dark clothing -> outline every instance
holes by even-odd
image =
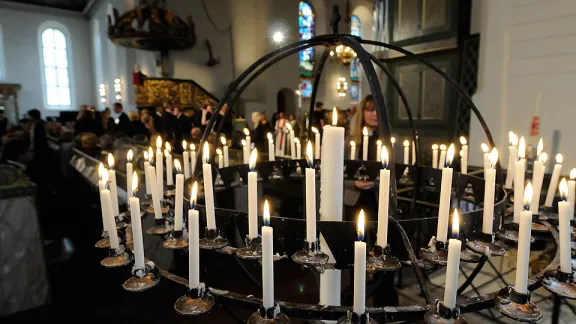
[[[310,121],[310,125],[311,127],[315,127],[319,130],[323,129],[322,128],[322,126],[321,121],[325,119],[324,118],[325,114],[323,110],[314,110],[311,115]]]
[[[144,135],[149,138],[150,134],[150,133],[143,123],[139,120],[133,120],[129,122],[127,129],[127,135],[132,138],[133,137],[137,135]]]
[[[216,130],[220,129],[222,134],[224,134],[227,138],[231,138],[232,136],[233,130],[233,126],[231,114],[225,115],[219,114],[217,117],[216,124],[215,122],[216,128],[213,130],[218,131]]]
[[[178,117],[178,121],[179,127],[182,137],[187,139],[190,138],[193,125],[192,121],[190,118],[183,114],[182,114]]]
[[[256,127],[253,132],[253,141],[256,147],[259,151],[264,152],[265,150],[266,145],[267,141],[267,133],[271,132],[273,131],[268,123],[264,124],[260,122]]]
[[[167,112],[164,112],[161,117],[162,122],[163,126],[163,129],[166,133],[173,134],[177,133],[179,130],[177,117],[172,114]]]
[[[374,129],[371,136],[369,133],[368,154],[368,160],[371,161],[375,161],[377,156],[377,142],[380,136],[379,133],[378,129]],[[357,158],[362,160],[363,148],[364,143],[362,142],[357,153]],[[363,135],[362,138],[363,140]]]
[[[76,135],[87,132],[92,133],[99,135],[98,129],[96,127],[94,120],[91,116],[87,114],[83,117],[77,120],[74,124],[74,134]],[[100,129],[102,128],[101,126]]]
[[[118,123],[115,125],[114,130],[117,133],[122,133],[128,135],[129,129],[130,120],[126,113],[122,112],[119,116],[118,119]]]

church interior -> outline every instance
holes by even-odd
[[[0,323],[45,322],[78,319],[83,322],[262,323],[576,323],[576,220],[576,153],[569,142],[576,132],[569,124],[576,114],[567,104],[576,101],[576,26],[576,1],[563,0],[1,0],[0,15]]]

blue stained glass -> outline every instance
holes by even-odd
[[[302,98],[311,98],[312,92],[312,84],[310,80],[306,79],[303,80],[302,79],[299,88],[301,92]]]
[[[357,84],[355,83],[353,83],[350,87],[350,92],[351,100],[356,101],[359,99],[359,88]]]
[[[309,3],[305,1],[299,1],[299,15],[298,19],[299,27],[299,36],[300,40],[305,40],[309,39],[313,37],[315,33],[314,26],[315,28],[315,15],[313,9]],[[304,50],[300,51],[299,55],[300,63],[299,65],[300,69],[300,76],[312,76],[312,72],[314,67],[314,48],[309,48]]]
[[[351,61],[350,68],[350,77],[352,83],[350,87],[350,96],[352,101],[357,102],[360,97],[360,65],[359,60],[356,58]],[[356,36],[361,36],[361,24],[360,19],[356,16],[351,16],[350,34]]]
[[[361,24],[359,18],[356,16],[352,16],[351,19],[351,29],[350,31],[351,35],[357,36],[361,36]]]

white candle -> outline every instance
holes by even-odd
[[[295,152],[296,148],[294,140],[295,138],[294,131],[290,123],[287,123],[286,126],[289,131],[289,135],[290,147],[291,158],[294,159],[296,158]]]
[[[200,269],[199,265],[200,261],[199,234],[199,214],[197,210],[195,210],[197,195],[197,182],[195,181],[192,187],[192,191],[190,201],[190,209],[188,210],[189,232],[189,277],[188,288],[193,289],[200,287]]]
[[[186,179],[190,178],[190,155],[188,149],[188,144],[184,139],[182,143],[183,151],[183,165],[184,171],[183,169],[184,174],[184,178]]]
[[[563,157],[562,154],[558,153],[555,158],[556,159],[556,163],[554,166],[553,171],[547,193],[545,201],[545,206],[548,207],[552,207],[553,202],[560,175],[562,168]]]
[[[369,160],[368,159],[368,153],[369,139],[367,127],[364,127],[363,130],[363,141],[362,146],[363,150],[362,159],[365,161]]]
[[[432,147],[432,168],[438,168],[438,151],[439,147],[438,144],[433,144]]]
[[[106,187],[109,177],[108,173],[103,164],[104,163],[100,163],[98,170],[99,178],[100,180],[98,181],[100,196],[101,206],[101,210],[103,229],[105,231],[109,231],[108,226],[106,218],[106,214],[104,210],[104,205],[102,202],[102,191],[107,188]]]
[[[404,164],[409,165],[410,163],[410,143],[407,139],[403,142]]]
[[[144,160],[145,158],[144,165],[145,183],[146,191],[146,195],[149,196],[151,195],[150,181],[149,178],[148,168],[150,165],[150,161],[149,163],[150,157],[150,156],[148,152],[146,150],[144,153]]]
[[[315,147],[314,158],[316,159],[320,159],[321,149],[321,139],[319,131],[316,127],[312,127],[312,132],[313,132],[315,137],[314,141]]]
[[[377,162],[381,162],[382,160],[381,152],[382,150],[382,142],[381,140],[377,140],[377,153],[376,160]]]
[[[485,234],[493,234],[494,207],[495,185],[496,171],[495,167],[498,160],[498,152],[495,147],[490,154],[490,163],[489,167],[486,171],[485,186],[484,198],[483,215],[483,221],[482,232]]]
[[[251,139],[250,132],[248,128],[244,128],[243,131],[245,135],[246,145],[248,148],[249,151],[251,148]]]
[[[389,201],[390,179],[390,170],[387,169],[388,165],[389,158],[387,148],[384,146],[381,151],[383,169],[380,170],[379,185],[379,194],[378,217],[377,246],[385,247],[388,245],[387,241],[388,225]]]
[[[171,146],[168,141],[165,144],[166,147],[164,153],[166,157],[166,178],[167,184],[168,186],[172,186],[174,184],[173,179],[173,169],[172,171],[173,166],[173,162],[171,152]]]
[[[207,228],[215,230],[216,228],[215,212],[214,197],[213,188],[212,171],[212,167],[209,161],[209,147],[208,142],[205,142],[203,149],[203,177],[204,185],[205,201],[205,205],[207,224]]]
[[[569,213],[570,209],[570,204],[567,200],[568,190],[568,186],[565,178],[563,178],[559,186],[561,201],[558,202],[559,223],[558,225],[560,237],[560,244],[559,248],[560,256],[560,271],[564,273],[572,273],[571,260],[571,234],[570,217]]]
[[[486,170],[488,167],[490,162],[489,161],[489,155],[490,149],[488,145],[484,143],[481,143],[481,148],[483,152],[483,162],[484,178],[486,175]]]
[[[243,149],[243,162],[244,164],[248,164],[249,162],[249,157],[250,151],[249,153],[249,148],[247,145],[246,139],[245,141],[244,138],[241,142]]]
[[[308,167],[305,171],[306,195],[306,236],[308,244],[316,242],[317,237],[316,234],[316,180],[314,165],[313,160],[312,143],[308,141],[306,152],[306,159],[308,163]]]
[[[132,162],[133,158],[133,153],[132,149],[130,149],[127,154],[126,171],[126,182],[127,186],[126,187],[126,191],[128,192],[131,190],[132,186],[132,178],[131,176],[133,172],[133,166]],[[130,208],[130,204],[128,202],[127,206],[128,210]],[[130,197],[129,193],[127,197]]]
[[[226,138],[223,136],[220,137],[223,148],[224,162],[224,167],[229,167],[229,149],[228,147]]]
[[[446,243],[447,239],[447,235],[449,219],[449,214],[451,194],[451,189],[453,174],[453,169],[449,166],[452,162],[454,155],[454,146],[452,143],[448,149],[445,167],[442,170],[442,176],[440,198],[439,205],[438,220],[437,233],[436,237],[437,241]]]
[[[132,193],[132,197],[129,198],[129,202],[131,214],[132,229],[132,233],[134,246],[135,269],[141,269],[145,268],[144,250],[142,230],[142,223],[140,213],[140,199],[136,196],[138,188],[138,175],[134,172],[131,177],[132,178],[131,185],[132,185],[129,190],[129,197]]]
[[[539,203],[541,190],[545,169],[545,163],[547,159],[547,153],[543,153],[539,155],[539,160],[535,161],[534,160],[533,179],[532,177],[533,194],[531,202],[530,210],[534,215],[538,214],[539,210]]]
[[[391,137],[390,139],[392,147],[393,148],[394,148],[396,140],[395,137]]]
[[[571,220],[574,219],[575,204],[576,192],[576,168],[573,168],[570,173],[570,179],[568,182],[568,199],[567,199],[570,205],[568,214]]]
[[[110,244],[110,248],[115,249],[119,249],[119,240],[116,227],[115,217],[113,213],[111,193],[110,189],[105,189],[101,191],[101,201],[103,205],[102,210],[104,211],[108,229],[108,236]]]
[[[507,174],[504,188],[512,189],[512,185],[515,177],[515,165],[518,159],[518,147],[517,149],[518,142],[518,138],[511,130],[509,133],[509,140],[510,144],[509,149],[509,156]]]
[[[520,214],[523,209],[523,194],[525,178],[525,146],[524,137],[521,137],[518,149],[518,154],[520,159],[515,164],[514,187],[514,209],[513,222],[517,224],[519,223]]]
[[[350,160],[355,160],[356,158],[356,143],[354,141],[350,141],[350,149],[351,147],[350,154]]]
[[[248,235],[250,239],[255,239],[258,235],[258,219],[257,221],[258,213],[257,208],[258,204],[257,197],[257,173],[255,169],[257,158],[257,149],[254,149],[250,156],[249,166],[250,170],[248,173],[248,228],[249,232]]]
[[[301,144],[299,139],[297,138],[295,138],[294,141],[296,144],[296,159],[300,160],[302,158],[301,151]]]
[[[528,209],[530,209],[531,200],[533,196],[532,184],[528,183],[525,190],[523,199],[524,203],[524,210],[521,212],[519,221],[517,257],[516,267],[517,265],[514,290],[518,293],[524,294],[528,293],[527,285],[528,285],[530,250],[531,228],[532,224],[532,212]]]
[[[197,155],[195,150],[195,146],[194,144],[190,144],[190,151],[191,169],[191,176],[193,176],[194,175],[197,162]]]
[[[446,162],[446,152],[447,148],[446,145],[442,144],[440,146],[440,156],[438,162],[438,168],[442,168],[445,166]]]
[[[365,313],[366,285],[366,243],[363,242],[364,236],[364,211],[361,209],[358,219],[357,227],[358,241],[355,241],[354,268],[354,286],[353,307],[353,311],[358,314],[361,315]]]
[[[224,160],[223,156],[222,151],[219,147],[216,151],[218,158],[218,168],[223,168],[224,166]]]
[[[411,165],[414,165],[416,160],[416,153],[415,144],[413,140],[412,142],[411,150],[412,152],[412,156]]]
[[[274,277],[273,254],[273,229],[270,225],[270,215],[268,201],[266,200],[264,204],[264,212],[263,214],[264,226],[262,226],[262,273],[263,305],[265,309],[268,309],[274,307]]]
[[[120,214],[119,211],[118,195],[117,190],[116,174],[114,168],[115,164],[114,163],[114,158],[111,152],[108,155],[108,159],[109,171],[108,169],[109,177],[109,184],[112,202],[113,214],[114,216],[118,216]]]
[[[155,218],[156,219],[162,219],[162,212],[161,207],[162,209],[159,191],[157,188],[156,177],[154,176],[155,174],[155,169],[152,165],[148,167],[148,172],[150,176],[150,181],[152,196],[152,205],[154,210]]]
[[[174,167],[176,171],[175,199],[175,203],[174,208],[175,208],[174,217],[174,231],[181,231],[183,227],[183,205],[184,183],[184,176],[182,173],[182,168],[180,162],[176,159],[174,162]]]
[[[460,137],[462,155],[461,153],[461,174],[467,174],[468,160],[468,147],[466,138],[463,136]]]
[[[462,242],[458,240],[459,232],[459,217],[458,212],[455,208],[452,223],[453,238],[448,241],[448,251],[446,272],[446,276],[444,296],[444,305],[450,309],[454,309],[456,305],[460,260],[461,246]]]
[[[156,188],[158,192],[160,201],[161,200],[163,200],[164,188],[163,170],[163,166],[164,160],[163,162],[162,145],[162,138],[158,135],[156,142],[156,158],[155,162],[156,172]]]
[[[268,151],[269,161],[275,161],[275,147],[272,134],[270,133],[267,134],[268,142]]]

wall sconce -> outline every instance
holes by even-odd
[[[102,103],[106,103],[106,88],[105,84],[100,84],[98,89],[99,93],[100,100]]]
[[[336,87],[338,95],[341,98],[346,96],[348,88],[348,84],[345,77],[339,77],[338,80]]]
[[[115,98],[116,100],[120,100],[122,99],[121,92],[121,82],[119,78],[116,78],[114,81],[114,91],[116,94]]]

